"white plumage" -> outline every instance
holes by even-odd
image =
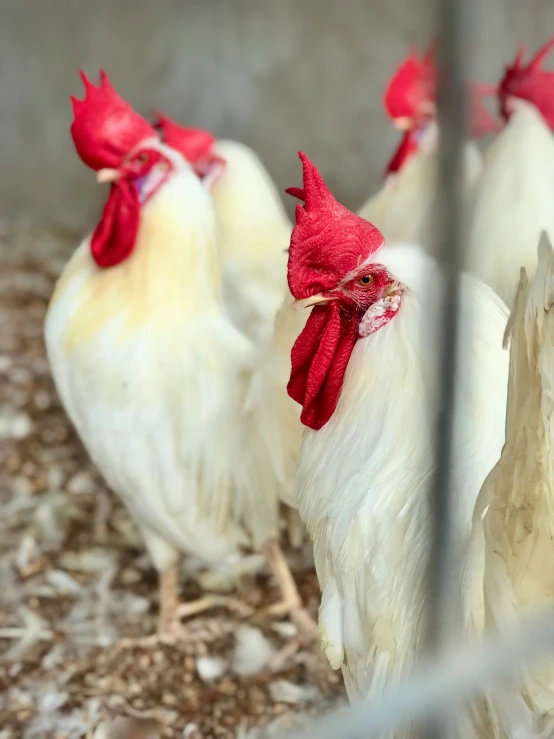
[[[504,631],[517,625],[524,615],[554,601],[554,471],[553,466],[554,432],[554,254],[546,238],[539,247],[537,272],[532,280],[522,275],[510,322],[511,350],[506,439],[501,458],[487,479],[477,501],[471,538],[471,557],[466,575],[466,614],[468,631],[480,637],[484,631]],[[554,735],[554,663],[550,659],[527,670],[516,680],[489,692],[488,709],[483,718],[482,737],[550,737]]]
[[[288,293],[286,278],[287,249],[290,241],[291,226],[278,192],[269,174],[254,151],[239,142],[218,140],[214,151],[227,162],[211,188],[218,224],[218,240],[223,266],[223,295],[226,308],[235,325],[258,344],[267,342],[272,333],[276,313]]]
[[[298,465],[297,492],[300,513],[313,538],[317,571],[322,590],[320,629],[322,643],[333,668],[342,668],[350,699],[359,700],[374,694],[409,670],[420,646],[423,611],[427,605],[423,585],[430,538],[427,490],[434,463],[434,404],[437,372],[437,331],[441,308],[442,275],[433,260],[413,245],[388,245],[371,255],[368,263],[382,265],[407,288],[397,315],[383,328],[356,342],[348,365],[338,405],[329,422],[320,430],[305,429]],[[458,349],[460,375],[456,401],[454,479],[456,493],[454,509],[456,555],[460,565],[464,561],[474,506],[482,482],[499,457],[503,441],[509,356],[501,344],[509,312],[499,298],[486,286],[465,274],[462,280],[460,330]]]
[[[281,497],[288,504],[289,538],[298,546],[303,538],[302,527],[294,507],[293,484],[302,431],[297,404],[287,396],[286,386],[290,370],[290,352],[297,335],[303,329],[307,315],[294,310],[286,278],[287,254],[292,227],[276,187],[257,154],[245,145],[234,141],[218,140],[214,152],[225,161],[222,171],[216,178],[211,188],[218,224],[218,241],[223,267],[223,298],[228,314],[239,329],[253,340],[260,351],[249,394],[249,404],[255,420],[251,427],[252,435],[263,435],[268,451],[263,463],[273,465],[274,473],[281,482]]]
[[[476,189],[474,211],[469,242],[468,269],[488,284],[511,306],[518,283],[520,267],[524,266],[531,276],[537,265],[536,245],[543,229],[554,241],[554,138],[539,110],[532,104],[520,99],[512,103],[517,108],[504,128],[497,136],[485,154],[483,171]]]
[[[258,433],[270,433],[273,428],[275,437],[278,433],[278,443],[270,443],[273,453],[272,458],[277,465],[283,481],[281,495],[283,501],[293,508],[297,507],[294,489],[297,461],[302,437],[303,427],[300,421],[300,406],[287,395],[286,387],[290,372],[290,353],[295,340],[304,327],[309,313],[295,309],[293,299],[288,289],[281,306],[276,314],[271,338],[260,354],[260,360],[252,383],[253,403],[265,417],[265,423],[259,427]],[[268,392],[268,387],[274,387],[273,393]]]

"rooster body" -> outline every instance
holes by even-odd
[[[511,307],[522,265],[532,277],[537,263],[536,245],[543,231],[554,240],[554,213],[552,207],[554,196],[554,138],[551,132],[554,128],[554,72],[543,69],[541,65],[554,46],[553,38],[540,49],[528,63],[523,63],[524,51],[522,47],[512,64],[507,66],[497,89],[498,103],[505,125],[486,153],[483,173],[476,194],[476,202],[469,242],[468,268],[492,287]]]
[[[98,182],[112,182],[102,217],[92,235],[78,249],[59,280],[48,311],[45,332],[48,355],[61,399],[91,457],[114,491],[121,496],[140,529],[160,577],[160,636],[183,634],[177,616],[222,603],[212,597],[178,608],[178,555],[188,552],[209,563],[219,563],[247,547],[263,551],[282,591],[286,607],[299,629],[313,634],[314,624],[302,608],[301,600],[279,544],[279,504],[292,482],[284,471],[283,432],[279,424],[278,399],[284,395],[282,376],[262,360],[262,347],[233,323],[224,304],[222,252],[210,184],[175,147],[161,143],[157,132],[116,93],[103,72],[97,88],[84,77],[86,100],[73,100],[75,118],[70,131],[80,158],[97,173]],[[200,131],[194,142],[197,148],[211,147],[212,136]]]
[[[536,245],[543,229],[554,241],[554,138],[540,112],[531,104],[521,100],[506,126],[497,136],[486,153],[483,172],[476,193],[467,267],[496,291],[508,305],[512,304],[519,278],[519,270],[522,265],[532,276],[537,264]]]
[[[192,552],[209,561],[220,560],[242,544],[258,545],[277,532],[276,499],[253,488],[245,455],[255,451],[242,449],[240,432],[247,388],[254,361],[254,347],[226,317],[220,296],[220,268],[215,239],[215,221],[209,195],[183,160],[180,170],[144,208],[134,254],[121,265],[100,271],[91,258],[89,239],[79,247],[58,283],[46,321],[46,342],[53,373],[63,402],[91,456],[112,488],[122,497],[139,526],[158,570],[164,570],[176,560],[179,551]]]
[[[430,539],[427,491],[434,467],[434,414],[431,406],[437,381],[435,361],[437,338],[433,323],[439,317],[441,275],[435,264],[414,246],[386,246],[374,260],[386,266],[410,291],[396,317],[374,334],[358,341],[351,355],[336,412],[322,429],[305,431],[298,464],[297,485],[299,512],[314,540],[315,560],[322,591],[320,626],[321,640],[333,668],[342,667],[349,696],[360,699],[374,694],[406,672],[418,651],[425,608],[424,581]],[[465,275],[462,286],[459,354],[462,358],[454,440],[456,451],[453,484],[457,492],[452,517],[455,523],[454,540],[460,563],[471,522],[475,501],[485,477],[500,455],[504,428],[508,359],[501,342],[507,319],[507,310],[489,288]]]

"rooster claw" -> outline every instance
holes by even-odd
[[[178,605],[175,611],[175,616],[177,620],[184,618],[189,618],[204,612],[213,608],[228,606],[229,599],[220,595],[210,594],[189,602]]]

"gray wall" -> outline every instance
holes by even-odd
[[[99,66],[105,67],[117,89],[144,113],[157,106],[186,123],[210,128],[218,135],[242,140],[257,149],[281,188],[299,182],[299,167],[295,152],[301,147],[314,159],[339,197],[353,208],[378,184],[383,166],[397,138],[382,114],[381,95],[386,79],[411,44],[425,45],[431,31],[433,0],[41,0],[0,0],[0,215],[28,214],[79,230],[88,228],[98,208],[100,195],[91,176],[74,152],[68,130],[71,118],[69,94],[81,94],[79,67],[95,79]],[[495,81],[519,40],[534,45],[554,32],[554,4],[549,0],[480,0],[481,13],[468,47],[475,70],[482,80]]]

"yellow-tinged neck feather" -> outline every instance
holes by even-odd
[[[66,349],[70,351],[92,339],[113,319],[119,319],[118,334],[122,341],[146,325],[158,332],[174,328],[176,322],[185,321],[198,313],[206,316],[220,311],[221,270],[215,242],[214,218],[210,198],[197,178],[189,171],[175,175],[143,209],[136,244],[132,255],[121,264],[111,268],[97,269],[88,250],[80,250],[69,263],[56,288],[52,304],[81,276],[85,276],[76,297],[76,306],[67,328],[65,339]]]

